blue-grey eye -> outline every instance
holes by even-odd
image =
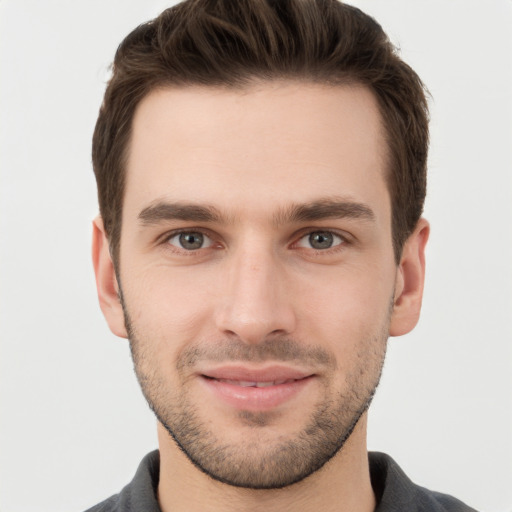
[[[209,247],[212,243],[211,239],[202,233],[200,232],[182,232],[175,235],[168,240],[168,243],[177,247],[183,249],[191,251]]]
[[[301,247],[310,248],[317,250],[325,250],[334,247],[343,243],[345,241],[339,236],[332,232],[328,231],[316,231],[308,234],[301,238],[297,245]]]

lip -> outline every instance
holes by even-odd
[[[315,375],[301,370],[282,366],[274,366],[263,368],[253,368],[237,366],[225,366],[206,370],[199,375],[201,382],[215,398],[230,406],[240,410],[259,411],[268,411],[280,406],[293,399],[313,381]]]
[[[312,374],[298,369],[279,365],[275,365],[259,368],[231,365],[225,366],[217,367],[201,371],[202,375],[211,378],[219,380],[252,381],[257,382],[295,380],[300,380]]]

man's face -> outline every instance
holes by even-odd
[[[223,482],[253,488],[280,487],[306,477],[337,453],[368,406],[379,379],[388,335],[397,277],[392,248],[390,199],[385,181],[386,151],[377,105],[371,93],[361,86],[326,87],[285,82],[259,84],[240,91],[200,87],[165,89],[153,92],[137,107],[128,157],[118,275],[136,370],[145,395],[163,425],[197,467]]]

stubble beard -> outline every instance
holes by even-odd
[[[386,350],[389,319],[377,335],[362,341],[357,356],[357,364],[346,377],[347,389],[342,392],[325,388],[325,394],[319,402],[306,425],[292,437],[281,436],[270,443],[264,432],[265,427],[272,423],[274,413],[241,411],[239,415],[240,424],[260,430],[262,436],[252,435],[241,444],[222,441],[213,429],[201,417],[198,406],[191,401],[185,387],[175,390],[159,372],[156,354],[150,354],[151,340],[142,340],[132,322],[124,304],[125,319],[135,371],[145,398],[158,419],[181,450],[198,469],[216,480],[233,486],[251,489],[279,489],[301,481],[321,468],[341,450],[371,402],[379,383]],[[315,349],[315,354],[306,355],[302,345],[290,339],[274,339],[253,346],[231,341],[218,345],[227,347],[218,357],[248,361],[283,360],[287,361],[315,357],[322,358],[336,366],[334,356],[322,349]],[[185,365],[194,365],[194,360],[201,357],[201,347],[191,347],[180,354],[176,367],[178,375]]]

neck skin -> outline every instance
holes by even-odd
[[[322,468],[302,481],[282,489],[270,490],[252,490],[235,487],[215,481],[195,467],[181,451],[161,424],[157,424],[160,453],[160,479],[158,487],[158,499],[162,512],[223,512],[288,511],[317,512],[321,510],[327,512],[372,512],[376,506],[376,500],[371,486],[366,441],[367,414],[365,412],[341,451]]]

